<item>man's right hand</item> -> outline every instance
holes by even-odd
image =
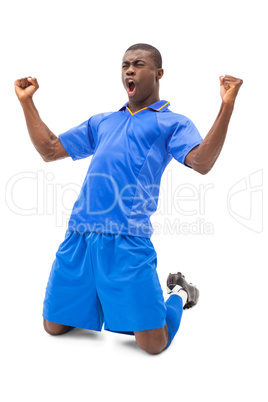
[[[29,77],[25,77],[17,80],[14,83],[15,91],[18,98],[20,102],[24,101],[32,97],[39,87],[39,85],[36,78]]]

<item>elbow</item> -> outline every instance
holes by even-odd
[[[50,152],[50,153],[41,154],[40,152],[40,154],[44,162],[51,162],[55,160],[54,157],[54,153]]]
[[[197,172],[200,173],[202,175],[207,175],[210,171],[212,169],[202,169]]]
[[[44,162],[52,162],[66,157],[69,156],[69,155],[62,146],[58,138],[56,138],[56,139],[47,144],[45,148],[42,149],[42,153],[39,152]]]
[[[44,162],[51,162],[55,160],[55,146],[54,148],[53,144],[49,144],[44,150],[43,148],[41,153],[39,150],[39,153],[42,158]]]
[[[192,164],[192,167],[194,170],[202,175],[205,175],[209,173],[214,165],[215,161],[207,160],[201,162],[196,160],[194,160]]]
[[[205,175],[209,173],[211,169],[211,167],[203,166],[199,166],[201,165],[197,166],[193,165],[192,168],[197,172],[202,175]]]
[[[44,162],[50,162],[53,160],[49,158],[49,157],[41,155],[42,158]]]

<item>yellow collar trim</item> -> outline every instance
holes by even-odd
[[[146,107],[137,111],[137,112],[132,113],[130,109],[127,107],[125,108],[131,113],[129,114],[134,115],[145,109],[148,109],[148,107]]]
[[[164,107],[170,103],[168,102],[162,106],[158,109],[156,110],[160,110]]]
[[[131,113],[129,114],[134,115],[142,111],[143,110],[147,109],[150,107],[145,107],[141,109],[136,112],[132,113],[128,106],[125,108]],[[160,107],[161,108],[155,109],[158,111],[165,107],[165,106],[169,104],[169,102],[166,102],[165,104]]]

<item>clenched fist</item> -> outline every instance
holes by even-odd
[[[39,87],[39,85],[36,78],[28,77],[27,77],[16,80],[14,84],[16,94],[19,100],[22,101],[29,99],[27,98],[32,98],[33,94],[36,92]]]
[[[232,104],[234,104],[237,95],[240,88],[243,83],[243,80],[229,75],[219,77],[220,79],[220,93],[223,103]]]

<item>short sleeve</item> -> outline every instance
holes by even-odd
[[[173,133],[170,137],[167,146],[167,151],[180,163],[184,164],[187,154],[195,147],[200,144],[203,140],[199,132],[191,120],[185,117],[185,120],[179,123],[178,123],[177,127]]]
[[[92,128],[90,123],[90,119],[88,120],[73,128],[72,128],[66,132],[59,135],[60,141],[67,152],[71,157],[74,161],[85,158],[93,154],[95,145],[94,144],[94,140]]]

